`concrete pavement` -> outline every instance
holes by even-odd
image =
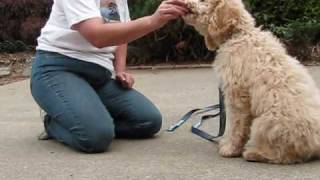
[[[0,179],[9,180],[13,179],[30,180],[63,179],[116,180],[192,180],[221,179],[262,180],[279,179],[283,180],[320,179],[320,160],[304,164],[284,166],[254,163],[249,163],[240,158],[229,159],[220,157],[217,152],[217,145],[206,141],[190,133],[191,121],[172,134],[164,131],[171,124],[176,121],[187,111],[192,108],[201,107],[218,102],[217,82],[211,69],[207,68],[201,69],[162,70],[144,71],[132,71],[136,79],[136,88],[150,98],[160,109],[164,117],[163,129],[156,138],[144,140],[114,140],[109,152],[98,154],[85,154],[74,151],[63,145],[54,141],[38,141],[37,136],[43,129],[39,115],[39,111],[30,94],[28,80],[0,87],[0,170]],[[314,77],[320,87],[320,67],[308,67]]]

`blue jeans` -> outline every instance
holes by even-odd
[[[104,152],[110,144],[114,136],[126,138],[142,138],[152,136],[161,129],[162,118],[160,113],[153,103],[140,93],[133,89],[126,89],[121,86],[119,82],[111,78],[111,74],[107,69],[95,64],[75,59],[57,53],[42,51],[37,51],[35,60],[32,65],[31,88],[32,95],[39,106],[47,112],[50,117],[45,123],[45,128],[49,136],[77,150],[89,153],[93,153]]]

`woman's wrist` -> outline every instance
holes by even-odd
[[[115,73],[116,75],[121,74],[126,72],[126,70],[115,70]]]
[[[160,19],[158,18],[156,14],[152,14],[154,15],[150,15],[145,17],[146,19],[146,24],[154,30],[161,28],[165,23],[161,23]]]

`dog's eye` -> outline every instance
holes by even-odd
[[[204,2],[206,0],[200,0],[200,2]]]

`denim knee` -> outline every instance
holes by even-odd
[[[102,127],[101,126],[90,130],[90,132],[87,132],[85,137],[78,137],[77,140],[80,147],[79,149],[84,152],[87,153],[99,153],[104,152],[107,150],[111,143],[114,137],[114,132],[113,128],[107,127],[108,128]]]
[[[154,112],[145,113],[140,115],[139,120],[136,121],[138,121],[133,128],[137,134],[138,134],[141,136],[152,136],[159,132],[161,128],[162,124],[162,115],[157,111],[152,111]]]
[[[153,113],[149,118],[151,119],[149,120],[151,123],[149,127],[149,134],[152,135],[153,135],[159,132],[161,128],[162,124],[162,114],[161,116],[160,112],[156,112],[158,113]]]

